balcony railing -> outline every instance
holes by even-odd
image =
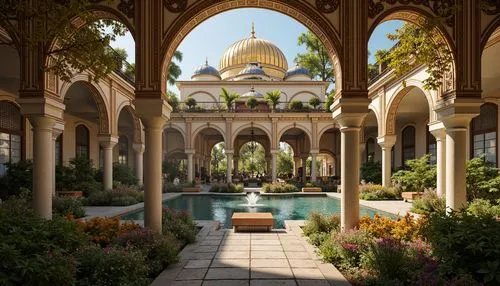
[[[112,52],[117,59],[117,62],[119,62],[119,64],[115,70],[113,71],[117,74],[130,84],[133,85],[135,84],[135,67],[129,63],[128,63],[126,59],[124,58],[111,47],[109,46],[110,51]]]
[[[226,112],[233,113],[269,113],[273,112],[278,113],[296,112],[303,113],[324,113],[329,111],[324,108],[325,103],[323,102],[315,108],[308,104],[308,102],[302,102],[303,106],[302,108],[290,108],[289,106],[290,102],[279,102],[274,110],[265,102],[260,102],[259,105],[254,108],[247,107],[244,103],[234,104],[229,110],[226,106],[225,102],[202,102],[198,101],[196,105],[190,107],[185,104],[185,102],[179,102],[177,106],[169,102],[173,107],[173,112],[182,113],[222,113]]]

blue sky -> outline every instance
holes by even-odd
[[[283,52],[288,60],[289,66],[293,66],[293,61],[298,52],[303,52],[305,48],[297,45],[297,39],[300,34],[307,31],[306,27],[292,18],[283,14],[269,10],[253,8],[245,8],[225,12],[208,19],[193,30],[183,41],[178,48],[183,53],[184,58],[180,65],[182,73],[179,79],[184,80],[190,79],[192,72],[208,58],[209,64],[217,68],[219,64],[219,59],[227,48],[236,41],[249,37],[252,23],[255,23],[256,36],[270,41],[277,45]],[[388,21],[378,26],[370,39],[368,46],[371,55],[369,62],[375,61],[373,55],[377,49],[389,48],[394,44],[384,36],[402,25],[402,21]],[[128,54],[128,61],[131,63],[135,61],[135,53],[134,42],[130,34],[123,37],[119,37],[111,46],[124,48]],[[168,87],[177,93],[176,87]]]

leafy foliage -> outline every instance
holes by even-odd
[[[30,160],[23,160],[16,163],[6,163],[6,172],[4,176],[0,178],[0,199],[4,200],[10,197],[20,195],[23,191],[28,190],[30,193],[32,189],[33,175],[33,162]]]
[[[189,96],[190,97],[187,97],[185,101],[185,105],[191,110],[192,110],[196,107],[197,103],[197,102],[193,97]]]
[[[268,104],[272,109],[273,111],[276,110],[276,106],[277,106],[280,100],[281,94],[282,92],[279,90],[274,90],[270,92],[267,92],[265,96],[264,97]]]
[[[302,111],[304,110],[304,106],[302,102],[300,101],[291,101],[289,104],[288,108],[293,111]]]
[[[69,81],[74,73],[79,73],[89,70],[94,71],[89,75],[92,80],[97,81],[121,65],[122,58],[109,48],[109,44],[118,36],[124,35],[126,29],[124,25],[118,22],[110,20],[101,20],[92,10],[92,1],[86,0],[71,0],[67,1],[47,0],[38,2],[34,5],[28,1],[2,1],[1,5],[0,20],[1,25],[6,28],[13,39],[11,45],[22,43],[31,49],[37,49],[42,51],[45,58],[51,59],[45,61],[44,70],[51,72],[63,80]],[[75,23],[75,17],[78,17],[78,23],[86,23],[82,26]],[[26,31],[24,27],[31,27],[31,32]]]
[[[330,109],[332,105],[333,104],[335,99],[334,94],[334,92],[329,93],[324,104],[324,108],[326,112],[330,112],[331,111]]]
[[[382,166],[380,161],[377,161],[369,160],[361,166],[361,179],[368,183],[379,184],[383,183],[382,182]]]
[[[359,228],[365,230],[376,238],[389,238],[400,241],[413,241],[420,238],[420,231],[424,222],[426,222],[422,219],[416,219],[411,215],[407,213],[406,215],[395,220],[387,217],[383,217],[379,215],[375,215],[373,218],[367,217],[361,217]]]
[[[179,107],[179,100],[177,94],[171,91],[167,91],[167,101],[170,106],[171,106],[174,111],[177,111]]]
[[[211,167],[212,175],[223,174],[226,172],[227,168],[227,157],[224,150],[224,142],[217,144],[212,148],[211,155]]]
[[[53,212],[54,214],[58,214],[63,216],[67,216],[71,215],[75,217],[76,218],[84,217],[85,215],[85,211],[83,207],[82,201],[80,199],[70,198],[72,197],[64,198],[54,197],[53,200]]]
[[[181,62],[183,58],[183,56],[182,52],[178,50],[174,52],[172,59],[168,67],[168,75],[167,80],[168,84],[173,85],[175,85],[176,80],[177,80],[182,73],[182,71],[180,67],[176,62]]]
[[[469,160],[466,165],[466,180],[467,196],[468,200],[471,200],[479,198],[492,199],[500,199],[500,181],[499,170],[491,163],[486,161],[484,154],[483,156]]]
[[[321,100],[318,96],[314,96],[309,99],[309,103],[314,109],[318,109],[316,108],[321,104]]]
[[[210,192],[219,193],[242,193],[244,189],[244,188],[243,184],[212,184],[210,190],[209,189]]]
[[[367,200],[394,200],[401,199],[401,192],[396,189],[397,188],[391,187],[385,187],[381,185],[369,184],[362,184],[359,189],[360,193],[360,199]]]
[[[83,200],[84,205],[97,206],[126,206],[136,204],[144,200],[144,193],[139,190],[137,186],[132,186],[117,184],[113,190],[101,191],[95,192],[91,194]]]
[[[84,157],[78,157],[70,160],[70,166],[56,166],[56,191],[81,191],[84,196],[89,196],[102,190],[102,184],[95,179],[99,178],[97,170],[93,168],[92,160],[90,160]]]
[[[277,158],[277,173],[281,175],[285,175],[294,173],[293,172],[294,164],[291,147],[287,146],[286,146],[284,150],[280,147]]]
[[[445,199],[438,196],[435,190],[426,190],[420,198],[415,199],[412,203],[412,207],[411,211],[418,214],[428,214],[436,212],[440,212],[445,210]]]
[[[308,69],[308,70],[314,78],[317,78],[323,81],[327,81],[334,82],[334,75],[333,64],[322,42],[310,31],[308,31],[299,35],[298,42],[297,40],[298,45],[306,45],[306,53],[298,53],[294,61]]]
[[[420,158],[412,160],[409,160],[405,162],[407,166],[408,170],[401,170],[392,175],[392,179],[396,186],[405,192],[422,192],[426,189],[436,189],[436,180],[437,176],[436,167],[429,164],[430,155],[428,154]]]
[[[274,183],[270,184],[264,184],[262,188],[262,192],[267,193],[286,193],[297,192],[298,188],[294,185],[285,183]]]
[[[424,230],[425,235],[431,244],[433,249],[433,253],[437,258],[440,264],[439,268],[445,275],[454,276],[462,274],[467,274],[472,275],[477,281],[482,281],[488,285],[498,285],[500,281],[500,246],[497,241],[500,241],[500,223],[490,216],[472,215],[468,214],[466,210],[459,211],[448,214],[444,212],[438,212],[430,215],[429,221]]]
[[[392,34],[390,33],[386,36],[391,40],[399,42],[389,53],[380,55],[380,60],[388,62],[389,68],[394,69],[396,76],[399,77],[406,73],[416,66],[422,64],[427,66],[427,73],[430,75],[423,81],[425,90],[436,90],[441,86],[443,78],[450,70],[453,59],[452,54],[447,44],[437,30],[435,24],[430,21],[426,21],[420,25],[406,23]]]
[[[222,87],[221,90],[220,96],[223,100],[226,106],[227,111],[228,110],[231,110],[233,107],[234,102],[239,98],[239,94],[237,93],[233,93],[229,92],[226,88]]]
[[[163,217],[162,224],[163,222],[162,230],[163,234],[173,234],[180,243],[183,244],[192,243],[196,241],[196,235],[198,231],[196,225],[191,216],[190,216],[185,212],[177,212],[177,211],[165,208],[163,211]]]
[[[257,99],[254,97],[249,97],[246,101],[245,105],[251,109],[255,109],[256,106],[257,108],[258,103]]]
[[[486,216],[493,217],[500,217],[500,199],[495,202],[496,203],[491,203],[490,201],[483,199],[476,199],[471,202],[470,203],[467,208],[467,213],[471,215],[483,217],[483,216],[488,217]]]
[[[115,181],[125,185],[137,185],[138,183],[138,179],[132,169],[127,165],[118,163],[114,163],[113,166],[113,181]]]
[[[265,151],[264,147],[260,143],[255,142],[255,149],[252,154],[252,142],[246,142],[240,149],[239,156],[240,154],[238,165],[239,163],[239,170],[250,173],[250,174],[259,173],[261,174],[265,172],[267,164],[266,165]]]

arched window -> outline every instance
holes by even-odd
[[[433,165],[435,165],[437,162],[437,144],[436,139],[428,130],[426,135],[427,139],[427,154],[430,154],[429,163]]]
[[[55,145],[55,160],[56,166],[62,166],[62,153],[63,155],[62,148],[62,134],[61,134],[56,138]]]
[[[369,138],[366,143],[366,162],[374,161],[375,157],[375,142],[374,138]]]
[[[485,153],[487,162],[489,162],[497,164],[497,149],[498,110],[496,105],[490,103],[486,103],[480,107],[480,115],[472,120],[471,125],[471,146],[472,150],[471,155],[473,157],[478,157]]]
[[[6,170],[4,165],[7,163],[14,163],[19,162],[22,158],[22,117],[17,106],[12,103],[5,101],[0,101],[0,176],[4,175]]]
[[[75,138],[76,146],[76,157],[83,157],[88,159],[90,158],[89,141],[89,132],[88,128],[83,125],[78,125],[76,128],[76,140]]]
[[[121,136],[120,135],[118,145],[119,143],[119,154],[118,161],[120,164],[124,164],[127,165],[128,163],[128,138],[125,136]]]
[[[402,130],[402,165],[404,165],[407,160],[415,159],[415,127],[411,126],[408,126]]]

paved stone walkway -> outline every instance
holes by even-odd
[[[328,285],[350,285],[335,267],[330,264],[322,262],[316,255],[312,246],[302,237],[300,226],[291,222],[287,230],[278,230],[266,233],[235,233],[231,230],[223,230],[205,229],[199,234],[197,243],[188,246],[180,253],[180,262],[168,268],[154,281],[152,285],[179,286],[238,286],[242,285],[251,286],[281,285],[285,286],[292,285],[306,286],[311,285],[317,286]]]

